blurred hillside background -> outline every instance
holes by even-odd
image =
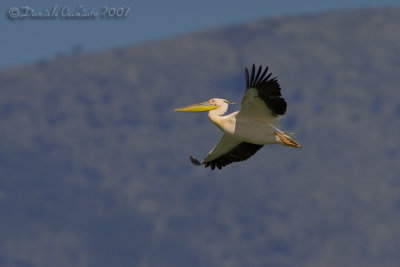
[[[209,0],[196,1],[178,0],[163,1],[159,0],[134,1],[128,0],[42,0],[38,1],[18,0],[1,0],[0,5],[0,21],[2,37],[0,44],[0,70],[29,63],[42,59],[50,59],[69,55],[103,50],[135,44],[141,44],[195,31],[227,25],[238,24],[268,17],[315,13],[325,11],[352,9],[363,7],[385,7],[400,6],[399,0],[340,0],[330,1],[308,0],[299,1],[295,0],[282,0],[278,1],[268,0],[221,0],[217,1]],[[84,17],[85,13],[91,15],[92,10],[98,14],[94,17]],[[46,18],[38,18],[39,12],[44,16],[51,14]],[[23,16],[31,13],[37,16]],[[76,14],[76,17],[67,16]]]
[[[75,53],[2,70],[0,77],[0,265],[9,267],[30,266],[360,266],[400,266],[400,158],[398,134],[400,130],[400,8],[365,8],[312,14],[269,17],[248,22],[201,31],[137,45],[127,46],[94,53]],[[244,68],[254,63],[267,66],[279,80],[289,109],[282,121],[282,128],[295,131],[304,148],[300,150],[273,146],[265,147],[249,160],[215,171],[191,166],[188,154],[203,158],[223,134],[209,121],[206,114],[189,114],[173,113],[174,108],[219,96],[240,104],[245,89]],[[232,105],[230,111],[240,109],[240,105]]]

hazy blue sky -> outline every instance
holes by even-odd
[[[35,61],[39,59],[50,58],[59,53],[69,53],[74,46],[80,45],[84,51],[95,51],[162,38],[200,29],[252,20],[272,15],[299,14],[327,10],[332,10],[371,6],[400,6],[399,0],[356,0],[350,1],[342,0],[328,1],[310,0],[306,1],[288,0],[275,1],[267,0],[222,0],[218,1],[208,0],[197,1],[179,0],[138,0],[134,1],[122,0],[41,0],[1,0],[0,7],[2,13],[0,27],[2,34],[0,45],[1,57],[0,65],[1,69]],[[79,7],[83,8],[81,14],[88,14],[92,10],[101,14],[108,6],[108,11],[112,13],[114,8],[125,14],[129,8],[127,15],[118,19],[110,17],[106,18],[96,15],[91,19],[75,18],[69,19],[65,18],[68,9],[70,14]],[[30,14],[38,15],[39,11],[50,15],[53,9],[57,17],[47,18],[34,18],[30,15],[20,19],[11,19],[8,15],[10,11],[14,15],[19,12],[18,16]]]

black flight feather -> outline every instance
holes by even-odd
[[[251,88],[255,88],[258,92],[258,96],[263,100],[274,116],[279,115],[284,115],[286,111],[287,105],[285,99],[281,95],[281,90],[280,86],[276,77],[270,79],[271,73],[264,78],[268,70],[268,66],[264,71],[260,77],[260,74],[262,70],[262,66],[261,65],[255,75],[255,66],[253,63],[252,69],[251,76],[249,80],[249,74],[247,68],[245,69],[246,83],[246,90]]]
[[[207,162],[203,162],[206,168],[210,166],[212,170],[214,170],[216,166],[219,170],[220,169],[225,166],[234,162],[237,162],[246,160],[256,153],[259,149],[263,147],[263,145],[259,145],[245,142],[242,142],[230,151],[224,154],[213,160]]]

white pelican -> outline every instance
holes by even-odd
[[[216,124],[224,133],[223,137],[220,141],[209,153],[202,163],[192,156],[189,157],[194,166],[203,164],[207,167],[210,166],[212,170],[216,167],[220,169],[225,166],[231,163],[246,160],[257,152],[263,145],[272,144],[278,144],[298,148],[302,147],[294,138],[294,134],[282,131],[278,129],[280,116],[285,114],[287,105],[285,100],[281,96],[281,89],[276,77],[269,80],[271,73],[267,75],[268,67],[262,72],[262,67],[260,66],[256,74],[255,69],[255,65],[253,64],[250,79],[247,68],[245,69],[246,83],[246,92],[241,104],[241,110],[227,115],[222,115],[228,110],[228,104],[234,104],[224,99],[217,98],[213,98],[206,102],[191,105],[176,109],[173,111],[186,112],[200,112],[209,111],[208,115],[212,122]]]

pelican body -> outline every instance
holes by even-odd
[[[282,131],[278,128],[280,116],[285,114],[287,105],[285,100],[281,96],[279,83],[276,78],[269,79],[272,73],[267,75],[268,67],[262,73],[262,67],[260,66],[256,74],[255,69],[255,65],[252,66],[251,78],[247,69],[245,69],[246,83],[246,92],[241,104],[241,110],[225,115],[229,104],[234,104],[227,100],[219,98],[213,98],[208,101],[179,108],[174,110],[180,112],[203,112],[208,111],[208,116],[213,123],[225,133],[220,141],[209,153],[202,163],[192,156],[190,158],[193,164],[198,165],[204,164],[206,168],[210,165],[211,169],[221,168],[231,163],[245,160],[252,156],[262,147],[269,144],[278,144],[297,148],[301,148],[300,144],[294,139],[294,134]]]

